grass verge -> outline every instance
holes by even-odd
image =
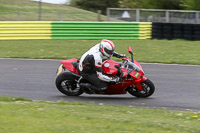
[[[19,19],[22,21],[34,21],[38,20],[39,14],[38,15],[39,9],[39,3],[31,0],[0,0],[0,20],[3,21],[18,21]],[[98,14],[93,12],[69,6],[64,5],[52,4],[46,3],[42,3],[42,9],[41,20],[44,21],[89,21],[98,21],[97,15]],[[101,19],[102,21],[106,21],[107,19],[107,17],[103,15],[101,15]],[[111,19],[112,22],[112,20],[117,21],[116,19]]]
[[[113,40],[116,46],[116,51],[120,53],[125,53],[128,57],[129,55],[127,50],[129,45],[133,48],[134,54],[135,59],[141,62],[169,63],[186,64],[195,64],[200,65],[200,41],[170,40],[172,41],[166,40]],[[25,58],[54,59],[61,59],[78,58],[91,47],[99,42],[101,40],[7,40],[3,41],[0,41],[0,58]]]
[[[158,109],[136,108],[132,107],[118,106],[101,105],[96,105],[81,103],[71,103],[62,101],[56,102],[32,101],[27,99],[19,98],[12,98],[4,97],[0,96],[0,131],[3,133],[26,133],[24,132],[34,133],[38,132],[45,133],[59,133],[57,132],[66,133],[92,133],[96,132],[101,133],[127,133],[131,132],[140,133],[149,133],[153,132],[160,133],[176,132],[187,133],[189,132],[198,133],[200,132],[200,111],[194,111],[190,110],[186,111],[173,111]]]

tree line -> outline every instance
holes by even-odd
[[[101,10],[103,14],[106,14],[106,8],[134,8],[153,9],[167,9],[186,10],[200,10],[200,0],[72,0],[72,1],[71,5],[77,7],[88,10],[96,12],[97,10]]]

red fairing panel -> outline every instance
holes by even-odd
[[[141,63],[138,63],[135,59],[134,62],[141,70],[141,71],[143,74],[144,76],[144,72],[140,64]]]
[[[74,73],[76,72],[76,68],[72,65],[72,62],[77,62],[78,64],[79,60],[74,58],[73,59],[69,59],[67,60],[61,61],[61,64],[63,64],[65,68]]]
[[[143,90],[143,88],[141,84],[143,82],[147,80],[147,78],[145,77],[143,77],[134,81],[136,83],[134,83],[137,89],[138,88],[140,91]]]
[[[116,64],[118,66],[120,65],[116,62],[112,60],[107,60],[103,62],[102,67],[103,73],[109,76],[113,76],[112,77],[117,75],[117,68],[115,68]]]

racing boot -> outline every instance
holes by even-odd
[[[95,86],[91,85],[91,89],[99,91],[99,92],[104,93],[107,89],[107,87],[99,88],[98,88]]]
[[[107,87],[99,88],[96,87],[88,83],[80,83],[80,86],[83,87],[88,88],[86,89],[92,90],[90,89],[97,91],[102,92],[102,93],[106,91]]]
[[[93,94],[94,93],[93,90],[91,90],[90,86],[91,88],[91,84],[87,83],[81,83],[79,84],[81,88],[85,93],[89,94]]]

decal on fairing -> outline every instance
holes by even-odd
[[[111,65],[109,63],[105,63],[104,65],[105,67],[109,67]]]
[[[138,77],[139,75],[138,71],[137,73],[136,71],[135,76]]]

